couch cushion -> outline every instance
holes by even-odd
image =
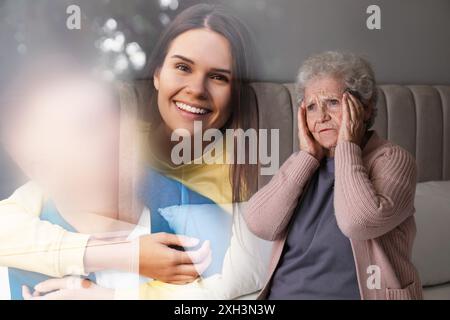
[[[448,284],[447,284],[424,288],[423,293],[424,299],[427,300],[449,300],[450,298],[450,283]]]
[[[419,183],[417,186],[415,199],[417,234],[413,251],[413,261],[419,272],[424,286],[441,284],[450,282],[450,234],[449,230],[450,222],[450,181],[433,181],[431,182]]]

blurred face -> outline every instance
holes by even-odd
[[[69,78],[46,85],[41,85],[24,101],[27,105],[20,117],[17,138],[13,143],[17,144],[16,160],[30,177],[43,185],[52,196],[58,197],[63,200],[97,208],[108,205],[115,200],[117,185],[117,177],[119,118],[119,112],[109,92],[103,87],[92,81],[77,77]]]
[[[335,147],[337,143],[338,135],[342,119],[342,98],[345,88],[342,81],[338,78],[325,76],[310,80],[307,84],[305,89],[304,98],[306,109],[307,125],[314,138],[322,146],[327,149]]]
[[[232,72],[232,58],[230,45],[226,38],[215,32],[205,28],[187,31],[175,38],[171,44],[163,64],[154,76],[154,84],[158,94],[158,105],[161,116],[167,128],[171,132],[179,128],[187,129],[192,135],[194,130],[194,121],[201,121],[203,131],[213,127],[219,129],[223,127],[231,115],[230,104]]]

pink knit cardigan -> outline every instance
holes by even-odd
[[[354,257],[361,299],[422,299],[422,287],[418,273],[411,261],[413,242],[416,234],[414,200],[416,181],[416,168],[415,161],[409,153],[400,147],[382,139],[374,132],[363,150],[356,144],[349,142],[338,143],[335,152],[335,181],[334,204],[336,220],[340,229],[350,240]],[[245,219],[250,230],[259,237],[274,242],[268,281],[259,296],[260,300],[267,297],[272,277],[282,253],[292,217],[298,202],[310,178],[319,166],[319,162],[307,152],[301,151],[292,155],[282,166],[272,180],[249,200],[245,215]],[[330,242],[330,251],[334,245]]]

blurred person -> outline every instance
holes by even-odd
[[[8,278],[11,299],[22,298],[22,286],[33,287],[50,276],[60,277],[65,273],[88,275],[101,283],[114,283],[109,275],[99,271],[113,269],[139,273],[139,261],[137,250],[141,249],[152,258],[142,257],[140,267],[146,267],[147,275],[171,274],[174,282],[194,280],[199,269],[191,264],[192,252],[188,253],[168,247],[174,245],[186,248],[197,244],[198,240],[160,233],[137,238],[142,234],[150,234],[150,228],[139,227],[142,219],[149,219],[149,210],[141,205],[139,214],[124,221],[119,214],[119,202],[135,200],[119,198],[119,180],[124,174],[119,168],[121,113],[113,88],[74,68],[54,66],[54,70],[43,73],[36,68],[26,72],[27,76],[18,77],[19,83],[11,87],[10,99],[2,114],[2,135],[5,146],[12,158],[30,180],[8,199],[0,202],[0,216],[4,221],[0,230],[1,244],[0,265],[8,266]],[[207,243],[198,251],[209,265]],[[173,256],[180,259],[177,263],[172,260]],[[108,297],[113,298],[112,291],[103,291],[110,293]],[[120,94],[125,94],[126,88],[122,88]],[[182,264],[184,269],[176,269]]]
[[[235,17],[217,7],[208,5],[196,5],[182,12],[167,28],[155,50],[151,68],[156,94],[155,98],[157,109],[151,110],[158,115],[152,118],[152,125],[149,160],[152,169],[148,170],[149,176],[143,180],[149,184],[143,186],[141,191],[150,210],[151,231],[190,236],[185,242],[192,243],[192,235],[204,243],[193,262],[203,277],[190,284],[182,286],[163,283],[168,276],[163,273],[154,279],[162,280],[148,282],[140,287],[140,298],[232,298],[257,291],[262,285],[262,276],[265,272],[264,253],[259,252],[259,246],[263,243],[249,233],[239,214],[233,215],[233,203],[244,202],[254,190],[258,178],[254,173],[255,166],[219,164],[215,165],[193,164],[174,166],[170,159],[171,133],[174,129],[184,128],[192,134],[193,121],[201,121],[204,130],[211,128],[256,128],[256,110],[250,110],[248,82],[250,78],[250,47],[245,28]],[[92,282],[85,290],[68,290],[66,280],[56,281],[49,280],[38,287],[48,289],[36,292],[37,298],[75,298],[92,297],[94,292],[99,293],[98,298],[111,295]],[[151,254],[141,248],[139,273],[146,275],[150,272],[142,265],[144,258],[151,261]],[[87,251],[85,258],[77,260],[76,267],[84,267],[90,256]],[[191,271],[188,277],[174,279],[175,283],[192,281]],[[206,243],[211,243],[212,260],[205,247]],[[26,298],[32,298],[31,292],[25,292]],[[207,269],[205,261],[211,261]],[[44,294],[59,289],[56,293]],[[185,261],[174,257],[177,262]],[[224,156],[220,152],[216,157]],[[129,296],[119,295],[123,299]],[[177,273],[172,271],[169,276]]]

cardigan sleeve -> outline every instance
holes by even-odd
[[[251,197],[244,212],[245,219],[250,230],[257,236],[263,239],[271,241],[278,239],[284,232],[296,207],[298,200],[310,178],[320,165],[318,160],[308,153],[304,151],[300,151],[290,156],[271,180],[270,182]]]
[[[390,144],[383,149],[370,164],[363,164],[362,152],[359,146],[350,142],[342,142],[337,145],[335,152],[335,162],[336,166],[334,203],[337,222],[341,230],[347,237],[357,240],[366,240],[376,238],[385,234],[399,225],[408,217],[414,213],[414,200],[416,181],[416,167],[415,160],[406,150]]]

